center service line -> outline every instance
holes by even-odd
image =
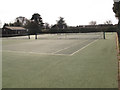
[[[95,40],[85,46],[71,54],[69,55],[71,56],[82,50],[90,45],[98,40],[99,39]]]

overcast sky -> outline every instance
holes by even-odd
[[[97,24],[103,24],[106,20],[110,20],[115,24],[117,23],[117,19],[116,19],[114,14],[112,10],[113,4],[113,0],[1,0],[0,11],[0,22],[2,22],[2,26],[5,23],[13,22],[15,19],[15,18],[19,16],[23,16],[29,19],[32,17],[32,14],[37,13],[39,13],[43,19],[44,24],[46,22],[50,24],[55,24],[58,19],[59,16],[64,17],[64,18],[66,22],[69,26],[84,25],[89,24],[89,22],[93,20],[93,21],[97,21]]]

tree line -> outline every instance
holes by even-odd
[[[118,33],[119,41],[120,43],[120,1],[118,2],[114,2],[113,7],[113,11],[115,14],[115,15],[118,19],[118,20],[117,33]]]
[[[54,25],[50,26],[49,23],[43,23],[43,21],[41,15],[37,13],[34,13],[31,18],[32,19],[28,19],[26,18],[21,16],[16,18],[14,23],[8,23],[10,24],[5,23],[3,26],[3,28],[6,26],[12,26],[23,27],[27,29],[28,29],[28,33],[30,34],[34,34],[41,33],[44,31],[48,31],[50,29],[66,29],[67,27],[67,23],[66,25],[65,21],[63,17],[59,17],[59,20],[56,21],[58,22]]]
[[[50,26],[48,23],[44,23],[42,18],[40,14],[36,13],[34,13],[31,18],[32,19],[28,19],[26,18],[21,16],[16,18],[14,23],[8,23],[10,24],[5,23],[3,27],[4,28],[6,26],[12,26],[23,27],[27,29],[28,30],[28,34],[32,34],[36,35],[42,33],[73,33],[88,32],[99,32],[103,30],[104,28],[104,31],[115,31],[115,26],[112,25],[112,21],[109,20],[107,21],[102,25],[96,25],[97,23],[96,21],[92,21],[88,23],[91,25],[83,26],[76,26],[72,27],[67,25],[63,17],[59,17],[59,18],[56,23],[56,24]],[[102,26],[102,30],[101,28]]]

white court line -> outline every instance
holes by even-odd
[[[99,39],[95,40],[83,47],[71,54],[69,55],[71,56],[82,50],[90,45],[98,40]]]
[[[98,40],[99,39],[95,40],[83,47],[71,54],[69,55],[71,56],[84,49],[90,45]]]
[[[72,45],[69,47],[64,48],[54,52],[51,54],[55,54],[59,52],[72,47],[76,45],[77,45],[79,44],[76,44]],[[81,42],[79,43],[82,43],[87,42],[85,41]]]
[[[71,54],[61,54],[49,53],[43,53],[31,52],[19,51],[6,50],[2,50],[2,52],[10,52],[23,53],[27,53],[28,55],[28,53],[32,54],[36,54],[47,55],[60,55],[67,56],[71,56],[82,50],[90,45],[100,39],[96,39],[98,40],[95,40],[85,46]],[[66,47],[69,48],[71,47]],[[63,50],[63,49],[62,48],[62,50]]]
[[[47,53],[43,53],[31,52],[20,51],[16,51],[6,50],[1,51],[4,52],[8,52],[21,53],[25,53],[29,54],[27,53],[31,54],[35,54],[48,55],[61,55],[66,56],[70,56],[70,54],[59,54]]]

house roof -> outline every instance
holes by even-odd
[[[11,30],[26,30],[26,29],[22,27],[19,27],[9,26],[4,27]]]

